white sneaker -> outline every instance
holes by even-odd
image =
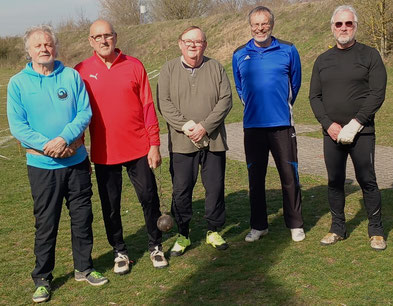
[[[118,253],[114,261],[115,262],[114,267],[114,273],[121,275],[125,274],[129,272],[129,260],[128,256],[124,254]]]
[[[245,241],[249,242],[253,242],[260,239],[261,236],[264,236],[268,234],[268,229],[262,230],[251,229],[251,231],[246,235],[245,240]]]
[[[163,252],[159,246],[156,246],[152,252],[150,253],[150,257],[154,267],[157,268],[163,268],[168,266],[168,263],[165,257]]]
[[[304,228],[294,228],[289,230],[291,231],[292,240],[296,242],[299,242],[305,239],[305,233],[303,229]]]

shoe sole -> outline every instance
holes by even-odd
[[[248,240],[245,238],[246,243],[247,242],[253,242],[257,241],[261,239],[261,235],[260,237],[256,239],[251,239],[253,240],[249,239]]]
[[[109,282],[108,281],[108,280],[98,283],[93,283],[89,281],[85,278],[83,279],[79,279],[75,278],[76,281],[80,282],[85,281],[91,285],[94,286],[101,286]]]
[[[384,248],[375,248],[371,247],[372,249],[378,252],[383,251],[387,248],[386,247]]]
[[[325,246],[333,245],[337,243],[339,241],[345,240],[343,239],[339,239],[331,243],[328,243],[320,242],[320,245]]]
[[[124,275],[129,273],[130,271],[130,269],[127,270],[118,272],[114,272],[116,271],[113,272],[117,275]]]
[[[387,248],[381,249],[371,248],[377,252],[381,252],[385,250]]]
[[[164,266],[155,266],[153,265],[154,268],[159,269],[163,269],[168,267],[170,265],[168,264]]]
[[[229,248],[229,245],[228,244],[224,244],[226,245],[215,246],[216,249],[221,250],[225,250]]]
[[[230,246],[226,243],[221,245],[215,245],[211,243],[207,242],[207,244],[212,246],[216,249],[221,250],[225,250]]]
[[[247,236],[246,235],[245,241],[248,242],[252,242],[260,240],[261,238],[267,235],[268,235],[269,232],[265,232],[261,234],[257,239],[247,240]]]
[[[33,302],[38,303],[40,303],[48,301],[50,298],[51,297],[46,297],[48,298],[32,298]]]
[[[300,242],[304,240],[305,240],[306,237],[305,236],[300,239],[293,239],[293,238],[291,239],[295,242]]]
[[[171,251],[170,254],[171,257],[177,257],[181,256],[186,252],[179,252]]]

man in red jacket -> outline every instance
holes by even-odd
[[[129,259],[126,245],[124,241],[120,210],[122,183],[122,167],[124,166],[133,185],[143,209],[149,240],[149,248],[154,268],[161,268],[168,265],[161,247],[162,234],[157,227],[157,220],[160,216],[159,201],[155,179],[152,169],[158,167],[162,161],[159,150],[160,141],[159,134],[159,127],[147,74],[142,63],[138,59],[124,54],[116,47],[117,35],[112,25],[104,20],[97,20],[90,27],[89,43],[94,50],[93,56],[78,64],[75,68],[80,74],[86,85],[90,98],[93,115],[90,125],[91,143],[91,159],[94,163],[102,209],[108,241],[113,248],[115,258],[114,273],[123,274],[129,272]]]

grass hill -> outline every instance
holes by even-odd
[[[177,44],[177,39],[182,30],[191,25],[198,25],[206,32],[208,41],[206,55],[218,59],[224,66],[233,84],[231,58],[234,50],[248,41],[251,37],[247,17],[249,9],[240,12],[219,14],[201,18],[160,22],[149,24],[115,27],[118,34],[118,47],[125,53],[139,58],[144,64],[148,72],[159,71],[162,64],[180,54]],[[308,102],[309,83],[313,64],[317,56],[335,43],[330,30],[330,19],[332,12],[337,5],[344,4],[339,0],[322,0],[289,4],[285,5],[275,5],[273,0],[271,7],[275,15],[276,19],[273,35],[284,40],[294,43],[299,51],[302,62],[303,82],[294,109],[295,123],[317,124]],[[58,34],[60,43],[59,58],[67,65],[71,67],[92,54],[87,38],[89,31],[88,26],[79,28],[63,27]],[[5,66],[21,67],[25,64],[22,42],[13,38],[3,39],[3,49],[14,50],[5,57],[0,46],[0,67]],[[390,126],[388,118],[383,118],[377,126],[378,136],[377,143],[393,146],[393,141],[390,136],[393,132],[393,127]],[[242,107],[234,90],[234,107],[228,117],[226,122],[237,122],[242,120]],[[391,113],[390,106],[393,99],[391,92],[392,78],[388,78],[389,84],[386,100],[384,104],[385,112],[380,111],[377,116],[383,117]],[[370,43],[369,38],[365,35],[360,21],[357,37],[359,41]],[[392,60],[387,64],[388,74],[393,74]],[[157,78],[151,80],[151,88],[155,91]],[[164,133],[167,128],[161,119],[161,128]],[[352,3],[358,0],[351,0],[344,3]],[[8,55],[9,61],[4,60]]]

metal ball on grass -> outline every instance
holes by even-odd
[[[173,227],[174,223],[173,218],[168,214],[165,213],[159,217],[157,221],[157,226],[160,231],[165,232],[169,231]]]

